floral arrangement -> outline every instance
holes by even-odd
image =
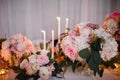
[[[113,35],[116,40],[119,46],[120,42],[120,12],[113,12],[110,14],[104,19],[102,27],[108,32]],[[118,48],[118,51],[120,51],[120,45]]]
[[[114,38],[108,33],[103,29],[98,26],[97,24],[89,23],[79,23],[81,24],[77,24],[74,29],[69,31],[67,36],[63,38],[62,43],[62,47],[63,53],[66,59],[63,60],[67,61],[66,64],[68,64],[72,66],[73,71],[75,71],[76,68],[80,66],[80,65],[84,67],[87,63],[88,68],[89,67],[93,72],[95,76],[97,72],[101,77],[105,68],[103,66],[115,68],[115,65],[112,63],[116,62],[114,60],[114,58],[117,54],[117,49],[118,45]],[[65,60],[68,58],[70,60]]]
[[[15,34],[17,35],[14,35],[3,41],[3,39],[0,41],[2,41],[1,44],[1,50],[0,55],[3,59],[3,61],[5,60],[8,64],[8,68],[12,68],[16,74],[17,72],[18,74],[15,78],[19,80],[26,80],[31,78],[36,79],[38,79],[40,77],[44,80],[45,80],[49,79],[52,75],[52,71],[53,72],[55,68],[54,67],[54,60],[51,59],[51,55],[49,51],[43,49],[43,50],[39,52],[35,50],[34,46],[31,40],[30,40],[26,37],[20,34]]]
[[[75,72],[77,68],[82,68],[81,71],[85,68],[88,67],[94,74],[94,75],[98,74],[102,77],[104,70],[105,67],[110,67],[114,69],[115,67],[114,63],[116,62],[116,56],[118,53],[120,38],[120,13],[118,12],[113,12],[105,18],[104,22],[102,27],[100,27],[96,24],[92,23],[82,23],[75,25],[75,27],[71,30],[67,31],[69,32],[65,34],[64,33],[61,39],[62,40],[60,44],[58,44],[58,47],[54,48],[54,57],[55,58],[51,59],[51,55],[52,51],[50,46],[52,45],[50,44],[48,44],[48,49],[50,49],[49,51],[44,49],[38,52],[35,49],[33,44],[31,40],[30,40],[26,37],[20,34],[17,34],[10,37],[6,40],[3,41],[2,44],[0,44],[1,49],[0,54],[3,59],[7,62],[9,67],[12,68],[16,72],[18,72],[18,76],[17,74],[16,79],[21,80],[26,80],[30,78],[32,78],[35,80],[37,80],[40,76],[43,80],[47,80],[52,76],[60,77],[56,75],[59,74],[61,74],[60,78],[61,76],[62,78],[64,74],[67,68],[67,67],[71,66],[73,72]],[[57,43],[55,39],[55,44]],[[1,61],[0,63],[1,65]]]
[[[33,45],[31,40],[30,40],[24,36],[20,34],[15,34],[17,35],[14,35],[10,37],[5,41],[2,43],[1,56],[3,59],[4,57],[4,60],[8,62],[9,67],[16,66],[18,66],[20,63],[22,59],[22,57],[28,56],[29,55],[34,52],[35,52],[34,45]]]
[[[53,63],[50,58],[51,57],[47,55],[51,54],[47,52],[49,51],[43,50],[39,53],[34,53],[27,57],[28,58],[23,59],[23,60],[20,64],[20,65],[17,69],[19,68],[19,73],[16,77],[16,79],[22,80],[26,80],[30,78],[32,78],[36,80],[40,77],[44,80],[48,80],[52,75],[52,70],[53,72],[55,68],[54,67]]]

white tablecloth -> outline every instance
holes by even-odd
[[[105,69],[104,73],[102,77],[99,77],[97,74],[96,76],[90,75],[89,76],[81,75],[79,71],[78,73],[77,70],[74,74],[71,69],[67,69],[66,73],[64,74],[64,78],[59,78],[53,77],[49,80],[120,80],[120,75],[118,75],[116,76],[111,70]],[[11,70],[10,69],[8,74],[10,74],[8,76],[6,75],[5,74],[4,78],[1,78],[0,76],[1,79],[0,80],[15,80],[14,77],[17,75]],[[43,80],[41,78],[37,80]],[[8,77],[8,79],[6,78]],[[31,78],[30,80],[32,80]],[[120,73],[119,72],[119,74],[120,74]]]

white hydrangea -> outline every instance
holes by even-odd
[[[89,28],[83,28],[82,30],[81,28],[80,36],[88,38],[91,33],[91,29]]]
[[[79,51],[88,47],[89,47],[89,44],[87,43],[88,39],[87,41],[86,37],[80,36],[76,39],[76,45],[78,49],[78,51]]]
[[[105,61],[109,61],[109,60],[117,55],[117,49],[118,45],[114,38],[108,37],[110,38],[106,38],[105,41],[105,42],[102,46],[102,51],[100,51],[101,58]]]
[[[112,37],[112,35],[111,35],[104,30],[104,29],[100,27],[100,28],[95,30],[94,33],[95,34],[98,36],[102,38],[103,37],[104,38],[108,37]]]

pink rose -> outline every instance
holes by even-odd
[[[70,39],[73,44],[74,44],[76,38],[76,34],[75,31],[71,30],[72,31],[68,31],[70,32],[68,33],[71,39]]]
[[[71,30],[71,32],[70,30],[68,34],[70,34],[68,35],[72,37],[76,36],[76,35],[75,31]]]
[[[114,17],[120,16],[120,12],[114,12],[110,14],[113,18]]]
[[[65,52],[64,50],[66,56],[69,57],[74,63],[74,59],[75,60],[77,55],[77,51],[76,51],[75,47],[69,45],[65,48]]]
[[[21,62],[20,67],[22,69],[24,69],[28,67],[29,65],[30,67],[29,61],[28,63],[27,59],[25,59]]]
[[[110,14],[110,17],[117,21],[118,23],[120,20],[120,12],[114,12]]]
[[[31,67],[32,66],[28,66],[26,69],[26,74],[31,75],[35,73],[34,71],[33,73],[33,71]]]
[[[94,30],[94,29],[98,29],[99,27],[97,24],[89,23],[87,24],[86,25],[86,26]]]
[[[40,65],[44,65],[48,63],[49,61],[49,59],[47,55],[45,54],[40,54],[42,55],[38,55],[38,57],[37,61]]]
[[[55,70],[55,68],[53,64],[50,65],[50,70],[53,71]]]

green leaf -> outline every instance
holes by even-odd
[[[51,54],[53,53],[47,53],[47,55],[49,58],[50,60],[51,58]]]
[[[74,73],[77,65],[77,61],[75,61],[72,65],[72,70]]]
[[[116,68],[116,65],[115,67],[114,62],[110,61],[106,61],[108,62],[104,62],[103,65],[107,67],[111,67],[112,69]]]
[[[104,70],[102,69],[100,70],[99,68],[98,71],[97,71],[100,77],[104,76],[103,75]]]
[[[21,73],[20,73],[16,76],[15,80],[17,79],[18,80],[28,80],[31,76],[25,74],[27,73],[23,72]]]
[[[88,62],[88,66],[89,66],[91,70],[96,70],[96,69],[98,65],[95,64],[93,57],[92,56]]]
[[[102,61],[102,60],[98,51],[92,51],[93,55],[93,57],[95,64],[99,65]]]
[[[89,58],[90,54],[90,53],[88,48],[86,48],[82,50],[78,53],[80,57],[88,59],[86,58]]]
[[[66,60],[68,64],[68,65],[72,65],[73,63],[67,56]]]
[[[15,73],[21,73],[23,71],[25,70],[21,70],[19,67],[18,65],[18,67],[14,66],[11,68],[13,69]]]
[[[103,74],[103,69],[99,69],[99,66],[102,62],[102,60],[98,51],[92,50],[91,52],[92,54],[88,62],[88,66],[89,66],[91,70],[93,70],[95,76],[97,72],[101,78]]]
[[[97,51],[102,50],[101,46],[101,42],[105,41],[103,39],[96,36],[94,41],[90,44],[91,48],[92,49]]]
[[[32,80],[38,80],[40,76],[38,75],[34,76],[33,75],[34,79]]]
[[[93,73],[94,71],[94,76],[96,76],[96,71],[94,69]]]

